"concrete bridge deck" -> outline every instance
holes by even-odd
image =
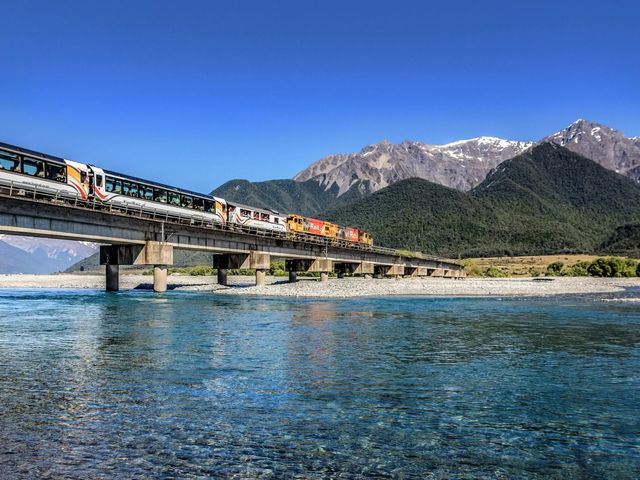
[[[115,210],[97,201],[65,200],[32,192],[3,189],[0,193],[0,233],[95,242],[108,245],[101,248],[101,263],[107,265],[108,289],[117,289],[118,265],[143,264],[153,265],[159,292],[166,288],[166,266],[173,263],[173,248],[196,250],[214,253],[214,266],[218,268],[220,283],[226,282],[226,270],[233,268],[251,268],[256,270],[256,284],[261,284],[272,257],[284,258],[293,282],[296,271],[313,271],[322,273],[321,278],[326,279],[327,272],[394,275],[424,275],[460,278],[465,276],[461,265],[425,256],[410,257],[388,248],[363,246],[316,236],[273,232],[230,225],[198,224],[189,219],[145,212]]]

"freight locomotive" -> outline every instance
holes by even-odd
[[[343,227],[327,221],[305,217],[295,214],[281,214],[273,210],[249,206],[227,201],[221,198],[142,179],[100,168],[95,165],[80,163],[6,144],[0,142],[0,186],[17,190],[21,189],[68,200],[91,200],[127,212],[138,212],[156,215],[164,215],[231,228],[248,228],[268,231],[293,237],[306,234],[350,243],[363,247],[372,246],[372,237],[365,231],[350,227]]]

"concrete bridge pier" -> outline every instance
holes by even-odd
[[[165,292],[167,289],[167,278],[168,272],[167,265],[154,265],[153,276],[154,280],[153,285],[154,292],[159,293]]]
[[[334,268],[334,262],[331,260],[323,258],[317,258],[315,259],[285,259],[285,270],[290,272],[290,282],[291,280],[291,272],[307,272],[320,273],[320,282],[327,282],[329,272],[332,272]]]
[[[353,266],[355,267],[352,272],[354,274],[364,275],[366,279],[367,278],[371,278],[375,271],[375,265],[371,262],[362,262]]]
[[[119,288],[119,265],[154,265],[154,291],[159,292],[164,292],[167,288],[167,266],[173,264],[173,246],[159,242],[148,241],[144,245],[136,244],[132,245],[128,244],[122,245],[108,245],[100,247],[100,264],[105,265],[106,277],[106,291],[117,291]]]
[[[106,279],[106,291],[113,292],[117,292],[119,289],[119,265],[112,265],[109,264],[105,265]]]
[[[224,280],[226,285],[226,269],[254,269],[256,272],[256,286],[261,286],[265,285],[266,277],[266,273],[270,267],[270,254],[256,251],[251,251],[247,254],[230,254],[214,255],[213,260],[214,268],[218,268],[218,282],[220,283],[220,271],[224,269]]]
[[[256,274],[255,272],[256,278],[256,286],[259,287],[264,286],[266,282],[266,269],[256,269]]]
[[[225,268],[218,268],[217,271],[217,283],[220,285],[227,286],[228,282],[227,273],[227,269]]]
[[[405,268],[404,265],[396,264],[391,265],[375,265],[374,273],[378,275],[378,278],[385,276],[398,278],[403,276],[405,272]]]

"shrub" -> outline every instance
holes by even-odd
[[[611,267],[609,263],[603,258],[598,258],[591,263],[588,268],[588,272],[590,276],[604,277],[608,277],[612,276],[611,273]]]
[[[532,277],[539,277],[542,273],[539,269],[532,267],[529,270],[529,275]]]
[[[547,268],[547,274],[550,275],[560,275],[564,267],[564,263],[562,262],[557,261],[550,264]]]
[[[489,277],[494,278],[506,277],[508,275],[504,271],[498,268],[492,266],[492,267],[487,268],[485,272],[485,276]]]
[[[271,264],[269,271],[269,275],[276,276],[285,276],[288,274],[285,269],[285,262],[281,260],[279,261],[273,261]]]
[[[598,258],[591,263],[588,268],[588,273],[593,276],[602,277],[629,277],[637,275],[638,268],[634,260],[617,257],[610,257],[606,258]]]
[[[472,260],[467,259],[463,261],[463,267],[468,276],[470,276],[477,277],[482,276],[483,273],[481,268],[472,261]]]
[[[563,275],[576,277],[585,276],[589,276],[589,272],[588,269],[591,264],[590,262],[583,261],[577,263],[569,268],[564,270],[562,273]]]
[[[210,266],[201,265],[199,266],[195,266],[188,269],[188,274],[191,276],[210,276],[214,274],[214,269]]]

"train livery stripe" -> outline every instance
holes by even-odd
[[[69,182],[80,194],[82,199],[85,200],[87,199],[87,195],[83,187],[83,186],[76,182],[73,178],[69,178]]]
[[[94,188],[94,193],[102,200],[106,200],[108,199],[108,195],[103,194],[96,188]]]

